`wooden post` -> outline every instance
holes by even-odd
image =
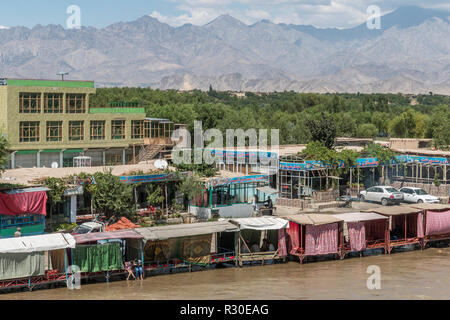
[[[238,263],[239,261],[239,266],[243,266],[242,265],[240,262],[241,247],[241,234],[239,230],[238,237],[238,252],[236,254],[236,263]]]
[[[168,220],[168,214],[169,216],[168,211],[168,203],[167,188],[167,181],[165,184],[165,194],[166,210],[166,214]]]
[[[67,248],[64,249],[65,257],[65,270],[66,284],[68,283],[67,266],[68,268],[67,263],[68,265],[67,258]]]
[[[406,242],[407,234],[407,215],[405,214],[404,224],[405,226],[405,240]]]
[[[357,192],[359,197],[360,189],[360,183],[359,185],[360,179],[360,173],[358,167],[357,170]]]

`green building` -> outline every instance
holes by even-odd
[[[173,145],[170,138],[173,131],[178,126],[166,119],[156,119],[146,118],[145,109],[134,103],[114,102],[107,106],[90,107],[89,97],[96,92],[93,81],[70,81],[11,79],[0,79],[0,132],[6,135],[10,144],[10,168],[31,167],[51,167],[55,161],[59,167],[73,166],[73,158],[81,155],[90,157],[92,166],[127,164],[149,159],[168,152]]]

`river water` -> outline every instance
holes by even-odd
[[[83,284],[79,290],[69,290],[65,288],[49,289],[0,295],[0,299],[105,299],[109,300],[144,299],[211,299],[217,300],[228,299],[450,299],[450,247],[430,248],[423,251],[418,250],[394,253],[390,255],[376,255],[308,263],[301,265],[295,262],[261,266],[251,266],[240,268],[228,268],[188,273],[168,274],[148,277],[144,280],[117,281],[106,283]],[[367,268],[372,265],[379,266],[381,274],[381,289],[367,289],[367,280],[371,274],[367,273]]]

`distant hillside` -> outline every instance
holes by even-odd
[[[450,94],[450,31],[449,12],[410,7],[403,7],[382,17],[380,30],[368,30],[365,24],[347,30],[329,29],[318,29],[311,26],[276,24],[263,20],[250,26],[228,15],[220,16],[204,26],[185,25],[180,27],[172,27],[148,16],[129,22],[120,22],[101,29],[89,27],[78,30],[67,30],[57,25],[37,26],[32,29],[17,27],[0,30],[0,75],[6,77],[55,78],[58,71],[63,70],[70,72],[70,78],[95,80],[99,86],[148,86],[162,88],[190,89],[194,88],[207,89],[211,83],[218,90],[275,91],[293,90],[304,92],[374,92],[435,93]]]

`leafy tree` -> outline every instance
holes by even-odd
[[[146,188],[147,196],[147,201],[149,204],[156,205],[162,205],[165,199],[161,185],[157,184],[149,183],[151,184],[147,184],[147,190]]]
[[[310,131],[311,135],[313,141],[318,141],[323,143],[326,148],[330,149],[334,146],[336,135],[337,130],[336,125],[332,117],[322,113],[320,119],[308,122],[308,127]]]
[[[359,126],[357,130],[357,136],[363,138],[373,138],[377,136],[378,131],[377,127],[373,124],[369,123],[367,123]]]
[[[4,135],[0,135],[0,176],[2,171],[3,172],[8,163],[9,159],[9,154],[8,150],[9,146],[9,142],[8,141]]]
[[[56,207],[64,201],[64,193],[68,187],[66,181],[65,182],[63,178],[58,178],[48,177],[44,182],[44,186],[45,186],[49,189],[48,194],[49,194],[50,206],[50,212],[53,213]]]
[[[114,215],[119,216],[125,216],[132,217],[135,213],[135,206],[133,200],[133,186],[121,182],[119,177],[111,174],[111,172],[104,173],[98,172],[93,175],[93,180],[84,187],[86,191],[91,194],[91,199],[93,208],[96,212],[104,214],[108,218]]]
[[[385,163],[390,164],[393,159],[394,161],[396,153],[389,148],[383,146],[379,144],[374,143],[370,143],[368,146],[361,151],[361,156],[364,157],[371,157],[378,158],[378,159],[381,163]]]

